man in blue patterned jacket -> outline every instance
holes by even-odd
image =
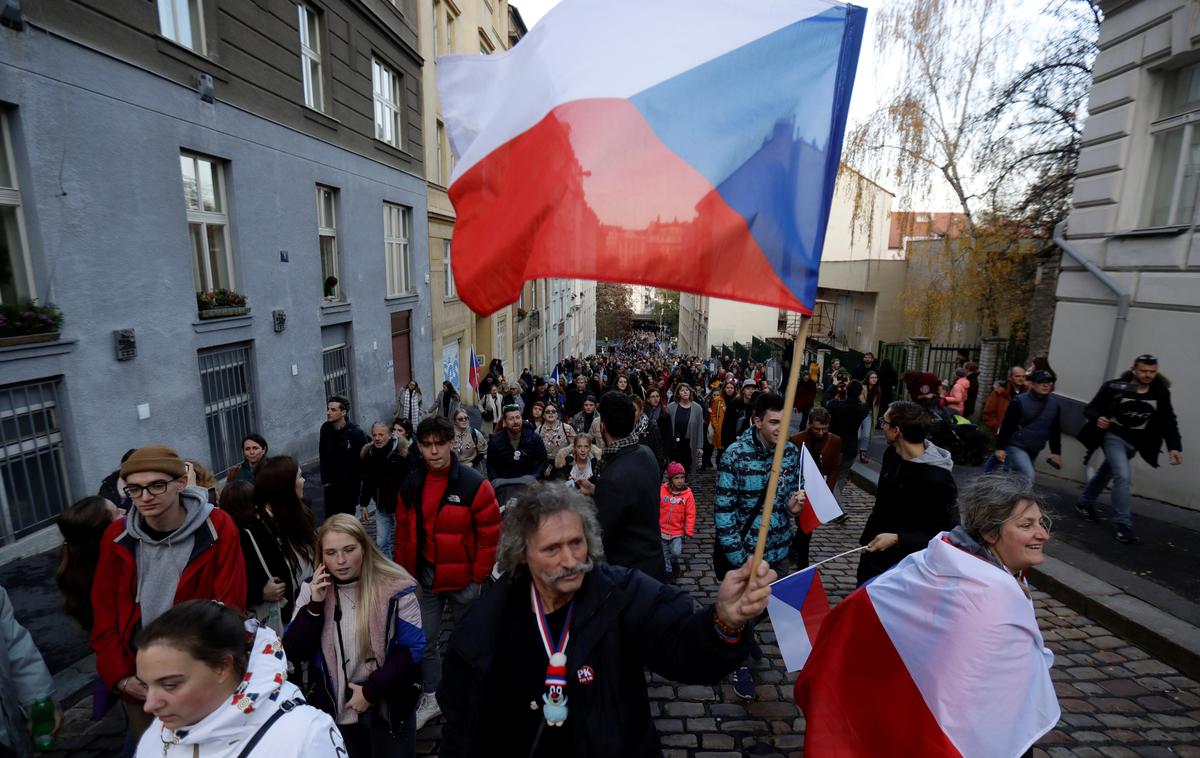
[[[729,571],[738,568],[752,557],[755,547],[776,443],[782,431],[783,398],[778,394],[762,392],[754,400],[752,426],[727,447],[719,464],[716,484],[715,513],[716,538],[714,546],[714,568],[719,580]],[[786,562],[788,551],[796,528],[796,517],[803,503],[798,493],[799,475],[799,449],[787,441],[763,558],[774,568]],[[754,683],[749,666],[743,666],[733,673],[733,687],[740,698],[748,700],[755,696]],[[755,644],[753,657],[761,657],[761,652]]]

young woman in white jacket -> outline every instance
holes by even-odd
[[[252,619],[244,623],[235,611],[215,601],[193,600],[175,606],[142,630],[137,639],[137,676],[147,685],[146,711],[156,717],[138,744],[137,758],[194,758],[278,758],[283,755],[304,758],[333,758],[347,755],[341,735],[329,714],[305,704],[298,687],[286,681],[287,663],[278,634]]]

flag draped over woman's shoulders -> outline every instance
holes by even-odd
[[[1045,647],[1030,598],[1007,571],[953,544],[946,533],[933,538],[926,549],[906,557],[901,563],[846,598],[826,617],[807,663],[796,683],[795,696],[806,717],[806,757],[905,755],[1016,758],[1056,724],[1061,713],[1048,670],[1054,657]]]

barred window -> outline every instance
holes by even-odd
[[[209,440],[212,471],[219,480],[234,466],[242,462],[242,439],[248,434],[257,430],[250,345],[236,345],[200,351],[198,355],[206,427]]]
[[[72,501],[65,471],[59,397],[61,382],[58,378],[0,387],[0,543],[8,544],[50,524]]]

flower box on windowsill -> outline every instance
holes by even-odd
[[[0,347],[9,347],[22,345],[57,341],[60,337],[60,331],[38,333],[0,337]]]
[[[198,315],[200,319],[205,320],[231,317],[249,314],[252,309],[248,306],[221,306],[200,310]]]

